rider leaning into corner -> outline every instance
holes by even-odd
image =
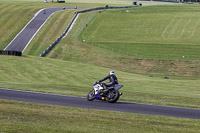
[[[109,75],[102,79],[98,81],[94,84],[94,89],[90,91],[87,97],[88,101],[91,101],[95,99],[104,100],[108,101],[109,103],[113,103],[117,102],[117,101],[122,94],[122,93],[118,91],[119,89],[123,87],[123,85],[119,85],[118,82],[118,80],[116,76],[114,71],[110,71],[109,74]],[[100,83],[106,80],[109,80],[109,82],[105,83]]]
[[[109,79],[110,82],[104,83],[102,83],[104,89],[107,89],[107,87],[110,87],[116,84],[118,84],[118,80],[116,76],[114,71],[111,71],[110,70],[109,75],[102,79],[96,82],[99,83],[100,83],[108,79]]]

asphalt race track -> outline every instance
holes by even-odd
[[[105,101],[93,100],[95,101],[89,101],[85,98],[68,96],[60,95],[49,94],[32,92],[25,91],[21,91],[4,89],[0,89],[0,98],[3,99],[14,100],[27,102],[43,104],[54,105],[58,105],[65,106],[82,108],[91,109],[105,110],[112,111],[124,112],[133,113],[146,114],[153,115],[157,115],[175,117],[187,118],[196,119],[200,119],[200,110],[196,109],[182,108],[171,107],[165,106],[160,106],[144,104],[132,103],[125,102],[109,103]]]
[[[57,8],[48,8],[40,10],[29,22],[18,34],[8,45],[4,50],[11,51],[16,51],[23,52],[33,38],[39,30],[44,24],[53,13],[60,10],[72,10],[76,8],[72,7],[68,7],[62,8],[63,7],[59,7]],[[77,9],[82,9],[82,7],[78,7]]]

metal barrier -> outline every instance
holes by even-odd
[[[40,56],[40,57],[44,57],[46,54],[50,52],[50,50],[52,50],[55,45],[67,34],[72,24],[76,18],[78,14],[77,12],[76,12],[73,18],[70,23],[67,27],[67,28],[62,35],[55,40],[48,48],[44,51],[43,52]]]
[[[65,0],[60,1],[62,0],[57,0],[57,3],[65,3]]]
[[[84,13],[98,10],[113,9],[119,9],[128,8],[139,7],[137,6],[131,6],[117,7],[111,7],[108,6],[104,7],[100,7],[96,8],[88,9],[81,11],[75,12],[75,14],[69,25],[68,25],[66,29],[62,35],[55,40],[57,41],[54,41],[45,51],[44,50],[42,54],[40,54],[40,57],[43,57],[50,52],[57,43],[67,34],[72,24],[78,15],[80,13]]]
[[[0,55],[9,55],[18,56],[22,56],[22,52],[18,51],[12,51],[0,50]]]

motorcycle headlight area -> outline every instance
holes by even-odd
[[[97,84],[93,87],[98,88],[101,86],[98,84]]]

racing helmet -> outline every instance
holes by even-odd
[[[115,73],[112,69],[109,73],[109,75],[114,75]]]

